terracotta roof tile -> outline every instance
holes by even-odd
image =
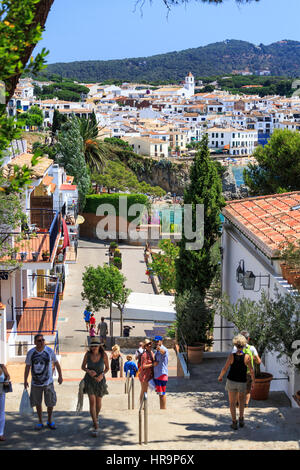
[[[279,248],[280,243],[286,241],[293,241],[300,240],[300,209],[294,211],[290,209],[300,203],[300,191],[288,193],[271,195],[228,202],[223,211],[223,215],[230,221],[269,257],[276,257],[276,252]]]

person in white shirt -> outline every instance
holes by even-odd
[[[44,394],[45,405],[47,406],[48,416],[47,426],[51,429],[56,429],[55,423],[52,420],[52,416],[53,408],[56,404],[56,395],[53,383],[53,363],[56,368],[58,373],[58,382],[60,385],[63,381],[61,368],[54,352],[51,348],[45,345],[45,340],[42,334],[37,334],[34,339],[36,347],[28,351],[25,362],[24,383],[25,390],[29,386],[28,381],[29,373],[31,369],[31,391],[30,396],[31,406],[36,407],[39,421],[36,426],[35,429],[39,430],[43,428],[42,415],[42,398]]]

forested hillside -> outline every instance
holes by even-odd
[[[82,61],[66,63],[49,64],[44,74],[57,74],[67,78],[77,79],[82,82],[99,82],[112,79],[126,81],[144,81],[148,82],[160,80],[182,80],[186,72],[191,71],[196,76],[203,76],[229,74],[234,72],[247,71],[254,73],[265,70],[269,70],[271,75],[293,77],[300,77],[300,42],[284,40],[268,45],[261,44],[258,46],[244,41],[234,40],[226,40],[226,41],[210,44],[206,46],[147,57],[131,58],[120,60],[98,61]]]

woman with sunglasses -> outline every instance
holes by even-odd
[[[108,358],[99,339],[97,338],[92,338],[89,351],[85,355],[82,364],[82,368],[86,373],[84,379],[84,392],[89,396],[90,413],[93,423],[92,435],[97,438],[99,427],[98,419],[102,404],[102,397],[108,393],[105,375],[109,371]]]
[[[148,384],[151,379],[153,379],[154,374],[153,370],[154,362],[154,354],[152,350],[152,343],[149,339],[145,339],[143,345],[144,351],[141,356],[140,365],[139,379],[141,384],[140,403],[141,403],[144,395],[148,390]]]

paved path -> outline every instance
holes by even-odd
[[[158,399],[155,393],[149,393],[149,445],[140,447],[138,443],[138,399],[140,388],[138,379],[135,380],[135,410],[128,410],[123,379],[108,379],[109,395],[103,398],[103,407],[100,417],[101,434],[96,440],[90,437],[91,420],[88,410],[88,400],[85,396],[83,411],[77,416],[75,412],[77,401],[78,384],[82,377],[81,363],[86,347],[86,333],[83,318],[84,303],[81,298],[81,278],[85,265],[97,265],[106,262],[105,250],[102,245],[80,241],[78,261],[76,265],[70,265],[70,274],[67,279],[65,293],[60,312],[58,326],[61,345],[61,363],[65,382],[61,385],[55,384],[58,400],[55,410],[55,419],[58,427],[56,431],[45,429],[38,433],[33,429],[37,416],[22,419],[18,412],[22,388],[24,364],[10,364],[10,372],[14,385],[14,392],[7,396],[6,411],[6,433],[8,440],[0,445],[0,449],[14,450],[25,449],[66,449],[139,450],[196,450],[200,449],[231,450],[239,449],[256,450],[299,450],[300,432],[300,410],[289,408],[284,395],[272,393],[267,402],[252,402],[246,414],[246,427],[233,432],[229,426],[231,420],[224,385],[217,382],[217,376],[225,360],[220,359],[207,360],[192,370],[193,379],[189,380],[176,378],[176,359],[174,351],[170,351],[170,379],[168,384],[167,411],[159,410]],[[129,247],[121,247],[123,255],[123,271],[127,278],[127,286],[138,292],[149,292],[151,286],[147,283],[142,249]],[[138,324],[134,334],[144,334],[150,324]],[[101,315],[107,316],[108,312],[102,311]]]
[[[87,265],[98,266],[108,262],[108,255],[107,257],[108,246],[103,243],[91,242],[81,240],[79,243],[77,264],[69,265],[69,274],[67,278],[63,302],[62,300],[58,321],[58,326],[60,342],[60,348],[62,352],[73,352],[83,350],[86,340],[86,334],[85,324],[83,318],[83,313],[86,303],[81,299],[82,285],[82,275]],[[122,272],[127,279],[126,286],[136,292],[153,293],[152,285],[147,283],[146,268],[143,253],[143,248],[121,245],[120,247],[122,254]],[[147,336],[146,330],[151,329],[153,325],[148,323],[135,323],[131,322],[130,325],[135,325],[134,336]],[[97,325],[102,315],[109,319],[109,309],[104,309],[95,314]],[[119,336],[119,323],[114,321],[114,333]]]

